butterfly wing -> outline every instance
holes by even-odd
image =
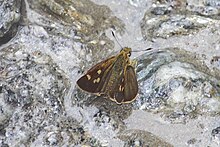
[[[103,92],[101,90],[105,87],[107,82],[104,82],[111,76],[109,76],[111,73],[107,71],[111,71],[111,69],[115,60],[115,59],[114,55],[113,57],[107,59],[97,64],[90,69],[89,68],[88,72],[77,81],[77,84],[81,89],[91,93],[94,93],[99,94]]]
[[[133,99],[134,101],[136,97],[138,92],[138,84],[136,74],[133,66],[127,66],[127,70],[125,76],[125,90],[124,90],[125,92],[124,103],[128,103],[133,101]]]
[[[117,83],[113,86],[112,90],[109,91],[108,94],[111,100],[112,100],[118,103],[119,104],[124,103],[128,103],[132,102],[136,98],[138,91],[138,84],[136,76],[134,69],[134,67],[130,65],[127,65],[125,69],[124,73],[120,78]]]

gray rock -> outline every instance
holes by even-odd
[[[21,0],[1,0],[0,3],[0,38],[0,45],[1,45],[8,42],[8,41],[14,37],[17,32],[19,24],[19,21],[21,17]]]

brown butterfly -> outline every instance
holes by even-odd
[[[136,75],[134,68],[134,66],[136,62],[130,60],[129,58],[131,54],[131,48],[125,47],[120,51],[121,52],[117,55],[109,58],[97,64],[90,69],[89,68],[88,72],[77,81],[78,86],[83,90],[87,91],[87,92],[95,94],[99,96],[104,95],[108,97],[113,101],[114,101],[119,104],[124,103],[129,103],[135,100],[136,97],[138,92],[138,85]]]

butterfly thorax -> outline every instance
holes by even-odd
[[[106,87],[103,87],[102,90],[103,93],[107,93],[112,91],[116,89],[111,88],[118,84],[121,80],[124,80],[120,78],[124,77],[123,76],[125,67],[130,63],[130,62],[129,58],[131,49],[129,48],[123,48],[120,53],[115,59],[114,64],[112,66],[111,75],[108,81],[108,83],[106,83]],[[118,82],[115,82],[116,81]]]

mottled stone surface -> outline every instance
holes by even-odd
[[[144,17],[141,23],[142,33],[145,39],[154,40],[154,38],[158,38],[159,37],[164,38],[173,37],[171,36],[190,35],[196,33],[201,30],[208,26],[210,26],[216,23],[219,23],[219,18],[218,14],[220,9],[218,5],[218,2],[212,1],[196,1],[198,2],[184,0],[182,1],[178,0],[170,1],[163,1],[155,0],[152,8],[147,11],[146,12]]]
[[[181,121],[185,122],[187,118],[193,118],[199,115],[204,114],[214,115],[219,114],[220,102],[219,95],[220,97],[220,84],[219,82],[220,78],[219,71],[210,71],[208,67],[203,64],[200,59],[193,54],[182,50],[177,48],[169,48],[162,51],[158,51],[153,53],[147,53],[142,55],[138,58],[137,75],[140,85],[140,92],[139,97],[134,104],[137,109],[157,111],[157,112],[162,111],[167,120],[181,122]]]
[[[158,136],[155,136],[149,132],[144,131],[140,130],[127,130],[119,134],[119,138],[124,141],[125,141],[124,147],[125,145],[125,147],[136,146],[134,147],[139,146],[157,146],[159,145],[165,147],[172,147],[172,145],[166,142],[160,140],[162,139],[158,138],[156,137]]]
[[[220,63],[219,59],[220,55],[219,44],[220,40],[219,1],[163,0],[129,0],[125,1],[93,0],[6,0],[0,2],[0,106],[0,146],[130,146],[206,146],[219,146],[220,142],[219,132],[220,122]],[[123,46],[127,46],[139,52],[132,52],[131,58],[136,58],[137,64],[136,70],[139,87],[139,92],[136,100],[129,104],[119,105],[105,97],[96,96],[81,90],[76,86],[76,80],[94,64],[118,53],[120,49],[119,43]],[[139,51],[151,47],[152,51]],[[117,39],[111,35],[111,31],[115,32]]]
[[[16,35],[18,29],[19,23],[21,16],[21,9],[22,5],[21,0],[1,0],[0,3],[0,38],[0,45],[1,45],[7,42]]]

